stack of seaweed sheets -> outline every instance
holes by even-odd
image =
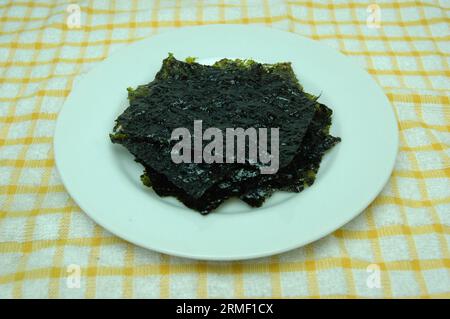
[[[318,102],[317,98],[303,91],[289,63],[263,64],[251,60],[223,59],[210,66],[197,63],[192,57],[180,62],[170,53],[152,82],[128,90],[129,107],[116,119],[116,124],[110,137],[113,143],[121,144],[133,154],[137,162],[143,165],[144,171],[141,177],[143,184],[152,188],[160,196],[174,196],[187,206],[204,214],[209,213],[230,197],[237,197],[251,206],[258,207],[277,190],[298,192],[313,184],[324,153],[341,140],[329,134],[332,110]],[[214,163],[198,162],[177,163],[172,160],[171,153],[177,141],[171,138],[174,130],[181,127],[194,132],[194,121],[202,121],[202,129],[215,128],[224,131],[228,128],[279,128],[278,159],[278,170],[271,174],[262,173],[261,167],[268,164],[258,161],[252,161],[246,156],[244,162],[227,163],[226,159]],[[246,151],[250,146],[246,140]]]

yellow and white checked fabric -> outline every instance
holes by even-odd
[[[449,247],[450,223],[450,142],[449,63],[450,47],[449,14],[450,3],[446,0],[375,1],[378,6],[367,8],[373,1],[259,0],[186,0],[134,1],[70,0],[62,1],[0,0],[0,298],[53,297],[71,298],[82,297],[188,297],[427,297],[450,298],[450,262]],[[261,24],[303,35],[325,43],[345,53],[367,70],[383,88],[395,109],[400,129],[400,150],[393,175],[381,194],[364,213],[341,229],[315,243],[278,256],[243,262],[200,262],[173,257],[141,249],[114,236],[95,224],[74,204],[62,184],[55,167],[52,144],[56,117],[77,76],[86,72],[114,51],[134,41],[178,27],[218,23],[241,24]],[[70,2],[80,7],[80,28],[68,28],[67,20],[74,8],[69,6]],[[371,28],[375,22],[380,28]]]

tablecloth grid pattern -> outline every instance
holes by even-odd
[[[450,259],[448,243],[450,232],[450,169],[449,52],[449,3],[445,1],[376,1],[381,10],[380,29],[368,28],[366,22],[370,0],[357,2],[256,0],[228,1],[165,1],[72,1],[81,7],[81,28],[72,30],[66,25],[68,1],[0,1],[0,298],[148,297],[158,298],[235,297],[433,297],[450,298]],[[57,115],[76,78],[119,48],[145,37],[179,27],[215,23],[261,24],[300,34],[325,43],[343,52],[365,68],[384,89],[396,112],[400,130],[400,151],[392,177],[377,199],[357,218],[332,234],[310,245],[276,256],[241,262],[200,262],[155,253],[124,242],[93,223],[68,196],[56,172],[52,146],[54,126]],[[381,288],[370,288],[366,285],[369,264],[379,265],[381,272]],[[67,267],[72,264],[81,266],[81,288],[69,288]]]

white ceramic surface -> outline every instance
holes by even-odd
[[[369,75],[346,57],[322,44],[297,35],[264,27],[229,25],[214,25],[179,29],[163,33],[135,43],[112,55],[77,82],[59,114],[54,141],[56,164],[64,184],[74,200],[92,219],[114,234],[140,246],[168,254],[205,260],[234,260],[266,256],[290,250],[318,239],[341,227],[365,209],[381,190],[391,174],[398,149],[398,132],[394,113],[385,95]],[[216,211],[206,216],[186,208],[174,198],[160,198],[152,190],[140,184],[139,177],[143,169],[123,147],[110,143],[109,136],[115,119],[127,106],[127,88],[151,81],[168,52],[173,52],[176,58],[183,59],[188,56],[198,57],[199,62],[210,62],[223,57],[251,58],[261,62],[291,61],[295,72],[306,91],[321,96],[320,100],[334,110],[332,133],[342,138],[342,142],[326,155],[313,186],[298,194],[278,192],[259,209],[252,208],[237,200],[228,201]]]

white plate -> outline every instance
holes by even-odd
[[[114,234],[140,246],[168,254],[205,260],[234,260],[266,256],[290,250],[318,239],[337,229],[359,214],[378,194],[388,179],[393,168],[398,146],[398,134],[395,116],[386,97],[370,76],[347,58],[322,44],[293,34],[262,27],[214,25],[210,26],[186,28],[160,34],[130,45],[107,59],[78,81],[66,101],[57,121],[54,143],[56,163],[64,184],[76,203],[95,221]],[[152,190],[141,185],[139,178],[142,169],[122,146],[111,144],[108,134],[112,131],[115,119],[127,106],[127,88],[151,81],[169,51],[180,59],[190,56],[197,56],[200,62],[210,62],[223,57],[252,58],[261,62],[291,61],[298,78],[308,92],[321,95],[320,100],[334,110],[332,133],[342,138],[342,142],[326,155],[313,186],[298,194],[278,192],[259,209],[252,208],[237,200],[228,201],[216,211],[205,216],[186,208],[173,198],[160,198]]]

